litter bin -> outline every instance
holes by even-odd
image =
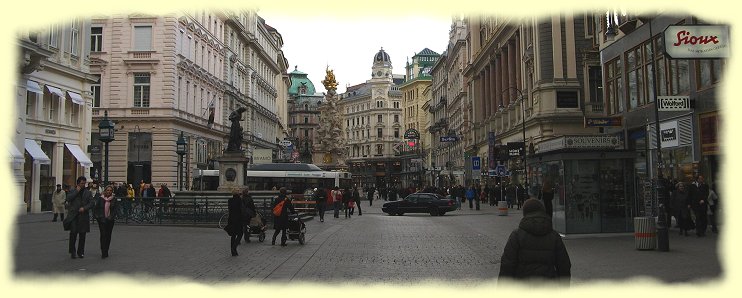
[[[507,216],[508,214],[508,208],[507,201],[499,201],[497,205],[498,211],[498,215],[501,216]]]
[[[634,227],[635,245],[637,250],[654,250],[657,244],[656,225],[656,219],[653,217],[634,217]]]

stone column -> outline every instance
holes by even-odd
[[[498,56],[495,56],[495,59],[491,61],[491,64],[495,69],[494,75],[492,80],[493,82],[494,91],[493,92],[495,95],[493,99],[493,115],[498,109],[498,108],[501,103],[501,84],[499,84],[500,80],[501,80],[500,67],[497,67],[499,60]]]
[[[491,105],[490,101],[491,97],[490,88],[491,83],[490,82],[491,73],[492,69],[488,66],[484,66],[484,72],[485,74],[483,78],[484,84],[484,89],[483,87],[484,92],[483,99],[483,106],[485,115],[484,119],[485,119],[489,118],[491,114],[490,109],[491,111]]]
[[[516,57],[515,53],[516,53],[514,40],[510,39],[507,44],[508,50],[508,58],[509,64],[508,62],[509,68],[508,67],[509,87],[511,88],[508,93],[510,96],[508,98],[515,99],[518,93],[514,90],[517,86],[516,64]]]
[[[499,105],[504,104],[502,98],[501,94],[503,78],[501,70],[502,70],[502,63],[503,61],[501,53],[498,53],[495,64],[497,65],[497,74],[495,87],[496,91],[501,96],[498,96],[497,105],[495,108],[498,109]]]
[[[502,55],[501,57],[502,61],[502,65],[501,74],[503,75],[502,90],[507,90],[507,92],[504,92],[503,104],[506,108],[510,104],[511,96],[509,96],[512,91],[507,89],[510,85],[509,68],[510,70],[510,52],[507,45],[502,49]]]

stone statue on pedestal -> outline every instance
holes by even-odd
[[[243,138],[243,130],[239,122],[242,120],[242,113],[246,112],[246,107],[240,107],[236,110],[235,110],[230,114],[229,119],[231,122],[228,145],[225,152],[242,152],[241,145]]]
[[[320,126],[317,130],[317,139],[313,152],[319,156],[313,160],[321,160],[325,163],[324,168],[343,167],[346,153],[346,141],[342,132],[342,121],[338,107],[338,97],[336,92],[337,84],[333,71],[328,68],[326,76],[322,82],[327,91],[324,102],[318,109],[320,112]]]

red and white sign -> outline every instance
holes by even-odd
[[[730,40],[729,27],[722,25],[678,25],[676,26],[669,26],[664,32],[664,41],[666,53],[673,59],[704,59],[725,58],[729,57],[730,51]]]

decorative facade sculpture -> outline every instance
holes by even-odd
[[[345,157],[346,145],[346,141],[342,131],[342,121],[338,107],[338,97],[336,91],[338,85],[332,70],[326,69],[326,77],[322,82],[328,92],[325,96],[325,100],[319,108],[320,112],[320,123],[317,131],[318,139],[315,146],[315,152],[322,152],[329,155],[325,156],[332,156],[332,159],[329,163],[325,157],[325,163],[341,164]]]

